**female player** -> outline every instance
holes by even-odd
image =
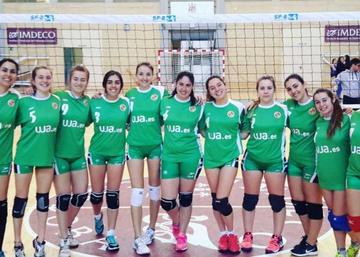
[[[197,137],[197,127],[203,111],[203,107],[195,104],[196,100],[194,96],[194,75],[186,71],[182,71],[177,76],[175,83],[175,88],[170,98],[164,98],[161,103],[160,111],[164,124],[164,144],[161,168],[161,206],[169,215],[173,223],[172,228],[173,234],[176,240],[175,251],[183,251],[187,250],[187,240],[186,231],[191,217],[193,192],[197,178],[201,170],[202,162],[200,147]],[[177,204],[177,195],[179,195],[179,208]]]
[[[285,184],[285,160],[284,156],[285,142],[285,129],[288,117],[287,107],[274,102],[275,82],[272,76],[263,76],[257,81],[256,88],[259,98],[257,103],[247,114],[245,120],[242,134],[244,138],[250,135],[242,162],[243,177],[244,183],[243,215],[244,231],[245,232],[241,248],[245,252],[250,252],[252,249],[252,244],[253,238],[252,233],[255,214],[255,209],[259,196],[262,177],[264,177],[268,190],[269,194],[268,198],[273,212],[273,221],[274,225],[273,234],[265,251],[267,253],[275,253],[280,251],[283,247],[283,243],[281,235],[283,230],[285,219],[284,182]],[[261,155],[261,160],[258,159]]]
[[[73,236],[71,232],[71,225],[74,219],[87,198],[88,179],[84,148],[84,135],[89,116],[89,98],[84,95],[89,79],[89,72],[86,67],[79,65],[71,69],[69,91],[61,91],[54,93],[61,99],[61,108],[60,123],[58,128],[55,152],[55,174],[54,181],[57,197],[56,201],[57,213],[57,218],[59,226],[60,248],[59,257],[65,257],[70,256],[69,247],[77,247],[79,243]]]
[[[133,247],[138,255],[149,254],[151,250],[146,246],[153,242],[155,231],[155,227],[160,204],[160,160],[162,144],[162,140],[160,118],[159,112],[161,99],[168,93],[161,87],[152,85],[153,75],[154,70],[150,63],[144,62],[137,65],[136,70],[136,77],[137,87],[130,89],[126,94],[130,101],[131,114],[130,115],[130,123],[127,140],[128,148],[127,163],[132,186],[131,207],[131,213],[135,237]],[[141,237],[142,231],[142,206],[144,195],[144,159],[147,158],[149,185],[150,211],[150,223],[144,234]]]
[[[8,212],[7,197],[10,175],[11,171],[12,153],[14,132],[16,115],[18,104],[18,95],[8,91],[15,82],[19,68],[18,64],[13,59],[5,58],[0,61],[0,137],[0,212],[0,257],[6,257],[2,249],[6,226]]]
[[[205,138],[205,145],[204,164],[207,178],[211,192],[214,216],[220,230],[220,238],[218,244],[218,248],[220,252],[239,253],[240,249],[238,237],[234,232],[233,223],[233,213],[231,204],[229,202],[229,198],[234,181],[237,174],[238,166],[238,157],[242,152],[242,148],[240,136],[240,126],[243,120],[244,106],[239,102],[234,101],[228,98],[227,93],[227,88],[222,78],[218,76],[211,76],[206,82],[207,97],[209,102],[205,105],[203,117],[202,116],[200,127]]]
[[[316,111],[313,99],[308,93],[303,78],[297,74],[292,74],[285,79],[284,85],[287,92],[291,98],[284,103],[287,107],[290,113],[288,125],[291,132],[290,137],[290,150],[288,164],[288,182],[293,204],[302,224],[305,235],[303,237],[300,243],[291,250],[292,255],[298,256],[317,255],[317,239],[322,223],[323,216],[321,191],[318,182],[315,163],[315,152],[314,137],[316,129],[315,123],[319,116],[318,112]]]
[[[17,148],[15,158],[15,181],[16,193],[12,213],[13,217],[15,240],[15,256],[24,256],[23,245],[21,239],[21,228],[29,191],[33,170],[35,168],[37,187],[36,191],[37,209],[37,236],[33,241],[33,246],[35,249],[34,257],[41,257],[45,256],[45,238],[46,224],[49,206],[49,193],[54,173],[53,166],[56,135],[60,114],[60,103],[59,98],[51,94],[52,77],[52,73],[48,67],[41,66],[35,68],[32,72],[32,83],[35,92],[33,96],[27,96],[20,99],[17,115],[17,124],[21,126],[21,136],[17,144]]]
[[[115,233],[115,229],[119,206],[119,190],[123,174],[125,158],[125,133],[126,125],[129,114],[129,102],[127,98],[119,96],[124,85],[122,77],[119,72],[111,70],[106,73],[102,83],[105,93],[102,97],[95,99],[91,99],[90,106],[91,119],[94,124],[94,134],[91,140],[89,151],[88,159],[92,192],[90,198],[92,204],[95,217],[95,230],[97,235],[102,234],[104,229],[103,220],[103,215],[101,211],[105,185],[105,175],[107,178],[106,193],[108,229],[106,238],[107,246],[106,251],[117,251],[119,247]]]
[[[336,257],[346,256],[345,243],[346,233],[350,231],[347,217],[346,198],[345,184],[346,180],[346,172],[350,150],[349,139],[350,120],[348,116],[343,113],[338,100],[330,90],[322,88],[315,91],[313,98],[317,109],[321,116],[316,123],[316,133],[315,138],[317,169],[320,187],[326,203],[329,209],[328,214],[328,219],[333,230],[337,247],[337,252]]]
[[[359,158],[360,150],[360,112],[353,112],[351,118],[350,139],[350,143],[351,149],[346,179],[346,192],[347,204],[348,216],[349,224],[353,234],[354,239],[358,242],[360,242],[360,204],[359,200],[360,196],[360,165],[360,156]],[[359,250],[359,246],[356,242],[352,241],[350,246],[347,251],[348,257],[355,257]]]

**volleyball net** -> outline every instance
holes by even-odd
[[[286,76],[292,73],[297,73],[303,76],[307,83],[310,92],[319,87],[331,87],[330,67],[326,62],[344,55],[360,57],[360,12],[337,13],[289,13],[267,14],[219,14],[200,17],[169,15],[78,15],[56,14],[0,14],[0,57],[11,57],[18,61],[21,68],[18,78],[17,86],[29,84],[31,70],[38,65],[47,65],[53,70],[55,87],[63,88],[68,80],[71,67],[77,64],[85,64],[90,70],[89,94],[102,90],[102,77],[110,69],[118,70],[123,75],[126,89],[135,86],[135,68],[138,63],[146,61],[154,65],[155,73],[155,84],[160,84],[171,90],[176,75],[179,71],[186,70],[193,72],[195,76],[195,90],[199,95],[205,92],[205,81],[211,75],[218,75],[224,78],[230,90],[230,96],[234,99],[246,100],[254,98],[256,94],[255,85],[257,79],[266,74],[274,76],[278,85],[277,99],[286,99],[282,84]]]

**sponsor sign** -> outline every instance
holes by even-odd
[[[330,25],[326,25],[325,28],[325,42],[360,42],[360,25],[346,25],[340,26]]]
[[[26,45],[30,44],[37,45],[56,45],[57,43],[57,29],[55,28],[7,28],[7,43],[10,45],[17,45],[22,44]]]

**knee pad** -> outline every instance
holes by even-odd
[[[171,211],[171,210],[176,208],[177,206],[177,204],[176,199],[170,199],[172,200],[161,198],[161,202],[160,203],[162,208],[166,211]]]
[[[216,207],[220,213],[224,216],[228,216],[232,213],[233,209],[228,200],[228,197],[225,198],[217,199],[216,198],[215,203]]]
[[[142,206],[144,195],[144,189],[142,188],[132,188],[131,191],[131,206],[138,207]]]
[[[187,207],[191,206],[192,203],[193,195],[191,192],[180,192],[179,195],[179,205],[182,207]]]
[[[155,201],[159,201],[160,199],[160,186],[149,186],[149,196],[150,200]]]
[[[273,212],[277,213],[281,211],[285,206],[285,203],[284,196],[277,195],[271,194],[269,194],[268,198]]]
[[[106,198],[107,206],[109,209],[118,209],[119,207],[119,190],[115,190],[113,191],[107,190],[106,194]]]
[[[7,200],[2,200],[4,201],[0,201],[0,216],[2,219],[6,220],[8,213],[8,207]]]
[[[73,194],[72,198],[71,199],[71,204],[74,206],[79,208],[83,206],[86,201],[88,196],[88,192],[84,192],[86,193]]]
[[[90,202],[95,205],[98,204],[102,203],[103,199],[104,192],[99,192],[101,193],[95,192],[91,192],[90,198]]]
[[[360,216],[352,216],[348,215],[348,222],[351,229],[351,231],[356,232],[360,232]]]
[[[307,205],[308,211],[308,215],[309,219],[318,220],[324,219],[323,218],[323,208],[322,210],[323,205],[321,204],[313,203],[309,203],[308,201]]]
[[[15,197],[14,199],[14,203],[12,212],[12,216],[15,218],[22,218],[24,216],[25,210],[27,203],[28,199],[27,198],[23,198]]]
[[[63,195],[58,195],[56,198],[56,208],[59,210],[64,212],[68,210],[70,202],[71,196],[70,194],[61,194]]]
[[[49,208],[49,193],[38,193],[36,194],[37,206],[37,210],[40,212],[48,212]]]
[[[215,202],[216,200],[216,193],[211,193],[212,201],[212,207],[214,211],[219,211],[217,208],[217,206]]]
[[[345,215],[337,216],[333,214],[332,210],[329,210],[328,221],[329,219],[330,224],[334,231],[340,231],[347,232],[351,231],[347,218],[347,215]]]
[[[290,201],[292,202],[295,209],[295,212],[300,216],[308,214],[307,205],[308,204],[304,201],[292,200]]]
[[[243,199],[242,207],[247,211],[253,211],[255,208],[257,204],[259,199],[259,195],[253,194],[246,194],[245,192]]]

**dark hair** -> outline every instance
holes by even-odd
[[[18,74],[19,68],[19,64],[14,60],[10,58],[3,58],[0,62],[0,68],[4,63],[9,62],[15,65],[16,69],[16,73]]]
[[[152,65],[148,62],[141,62],[143,63],[139,63],[136,67],[136,74],[137,74],[139,69],[141,66],[145,66],[149,68],[152,72],[153,75],[154,73],[154,69]]]
[[[49,68],[45,66],[39,66],[35,67],[32,71],[31,77],[32,77],[31,85],[33,89],[34,93],[35,96],[36,91],[36,87],[33,83],[33,82],[35,79],[38,71],[42,69],[44,69],[50,71],[51,75],[53,75],[52,70]],[[50,91],[51,93],[51,90]]]
[[[360,59],[358,58],[353,58],[350,62],[351,65],[356,65],[360,64]]]
[[[208,101],[215,101],[215,99],[210,95],[209,90],[209,82],[213,79],[217,78],[218,79],[225,85],[225,84],[224,80],[219,76],[217,75],[213,75],[211,76],[207,79],[205,84],[207,93],[206,96]]]
[[[302,85],[305,85],[305,82],[303,78],[299,74],[295,74],[295,73],[290,75],[285,79],[284,83],[284,87],[286,87],[286,83],[291,79],[295,79],[299,81]],[[308,96],[310,96],[308,92],[307,88],[305,88],[305,91]]]
[[[89,81],[90,73],[88,69],[84,65],[80,64],[81,65],[77,65],[72,68],[70,72],[70,82],[71,80],[71,79],[75,71],[83,72],[86,73],[87,81]]]
[[[335,133],[336,128],[341,128],[341,123],[343,119],[343,112],[338,99],[329,89],[322,88],[318,88],[315,92],[313,96],[314,102],[315,100],[315,96],[318,94],[322,93],[326,93],[329,98],[330,98],[332,102],[335,98],[335,100],[333,103],[333,112],[330,119],[329,126],[327,130],[327,134],[328,138],[331,138]]]
[[[123,80],[122,75],[117,71],[111,70],[107,72],[104,76],[103,80],[102,85],[105,91],[105,93],[107,93],[106,88],[107,82],[110,76],[116,75],[119,78],[121,86],[120,84],[120,91],[122,90],[124,83],[123,85]]]
[[[175,80],[175,84],[176,83],[184,77],[188,77],[188,78],[193,86],[195,81],[193,73],[192,73],[188,71],[181,71],[177,76]],[[191,106],[194,106],[196,103],[196,99],[195,97],[193,87],[190,94],[190,102]],[[176,84],[175,87],[171,94],[171,97],[174,97],[177,93]]]

